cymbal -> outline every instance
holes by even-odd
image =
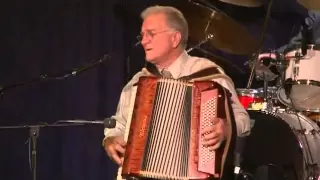
[[[249,33],[246,28],[229,17],[224,13],[219,10],[215,9],[204,4],[200,1],[194,1],[188,0],[188,2],[181,3],[177,4],[177,8],[183,13],[189,25],[189,43],[196,45],[206,40],[207,40],[206,44],[209,44],[215,48],[219,50],[234,54],[245,55],[251,54],[256,50],[258,43]]]
[[[307,9],[312,10],[320,10],[320,0],[298,0],[296,1]]]
[[[236,5],[238,6],[249,7],[258,7],[264,5],[264,1],[262,0],[218,0],[225,3]]]

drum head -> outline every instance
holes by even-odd
[[[292,108],[292,105],[291,100],[287,95],[286,96],[285,89],[281,87],[280,89],[279,87],[279,90],[277,94],[278,94],[278,98],[281,103],[290,108]]]
[[[243,156],[243,165],[245,172],[248,172],[255,176],[259,176],[258,172],[262,167],[266,167],[274,172],[274,177],[270,179],[290,179],[288,180],[305,179],[306,167],[304,163],[305,152],[300,148],[306,144],[302,140],[301,142],[294,129],[291,129],[291,125],[295,129],[297,123],[289,124],[287,123],[292,121],[299,122],[290,115],[283,113],[278,116],[267,114],[257,111],[248,111],[250,116],[254,123],[250,136],[247,139]],[[312,154],[318,156],[316,150],[318,148],[319,134],[314,138],[318,140],[308,139],[311,148],[315,150]],[[304,117],[302,121],[304,125],[309,127],[305,129],[312,129],[314,127],[307,123]],[[313,157],[318,161],[318,157]]]
[[[320,89],[318,86],[300,85],[293,85],[290,92],[289,96],[285,93],[285,88],[281,87],[278,92],[278,97],[281,102],[282,103],[287,106],[291,108],[299,111],[303,111],[318,112],[320,108]]]

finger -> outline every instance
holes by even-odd
[[[122,146],[123,147],[125,147],[127,143],[124,141],[122,137],[120,137],[116,139],[116,143]]]
[[[219,174],[214,174],[214,178],[219,178],[220,177]]]
[[[212,133],[204,135],[203,140],[206,141],[217,138],[218,136],[219,138],[219,133],[216,132],[212,132]]]
[[[199,158],[197,154],[193,157],[196,158],[194,160],[196,164],[199,160]]]
[[[114,147],[109,147],[107,153],[108,151],[108,155],[111,159],[112,160],[118,164],[119,165],[121,163],[120,158],[117,152]]]
[[[105,145],[104,148],[108,156],[111,158],[113,153],[117,153],[116,152],[113,147],[112,145]]]
[[[117,153],[113,153],[112,156],[111,156],[114,161],[115,162],[119,165],[123,164],[122,163],[121,159]]]
[[[219,142],[215,143],[215,145],[209,147],[209,150],[212,151],[217,150],[221,145],[222,144],[220,140]]]
[[[121,161],[120,165],[122,166],[124,161],[124,157],[121,157],[120,160]]]
[[[126,142],[124,140],[122,136],[119,136],[114,139],[114,143],[118,144],[122,146],[126,146]]]
[[[125,148],[119,144],[115,144],[114,147],[115,151],[119,153],[123,156],[125,152]]]
[[[222,119],[215,117],[217,118],[214,118],[212,122],[214,126],[215,125],[218,124],[221,120]]]
[[[205,135],[214,131],[215,131],[215,126],[209,126],[204,128],[203,127],[201,135]]]
[[[205,146],[213,146],[219,142],[219,138],[214,138],[216,139],[207,140],[209,141],[204,141],[202,144]]]

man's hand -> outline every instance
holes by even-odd
[[[125,152],[126,142],[124,141],[122,136],[116,136],[114,137],[110,137],[106,138],[104,144],[104,148],[106,152],[111,159],[112,160],[118,164],[118,165],[122,165],[123,161],[124,154]]]
[[[204,133],[200,134],[204,136],[204,140],[202,144],[209,147],[209,150],[215,150],[219,148],[224,140],[225,140],[227,133],[227,128],[223,119],[218,118],[213,120],[213,125],[205,128],[204,127],[203,132]]]

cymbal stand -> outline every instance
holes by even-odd
[[[206,37],[206,38],[196,45],[192,47],[187,50],[188,53],[195,49],[199,48],[202,44],[206,43],[206,42],[214,37],[214,35],[210,34],[209,33]]]
[[[257,51],[254,55],[252,67],[249,78],[246,89],[247,88],[248,90],[251,87],[253,79],[256,66],[259,60],[259,55],[261,52],[261,48],[263,44],[265,36],[265,31],[266,33],[267,26],[271,11],[272,3],[273,5],[273,0],[270,0],[269,4],[268,2],[268,7],[267,12],[263,26],[263,28],[260,34],[260,39],[259,44],[257,48]]]

